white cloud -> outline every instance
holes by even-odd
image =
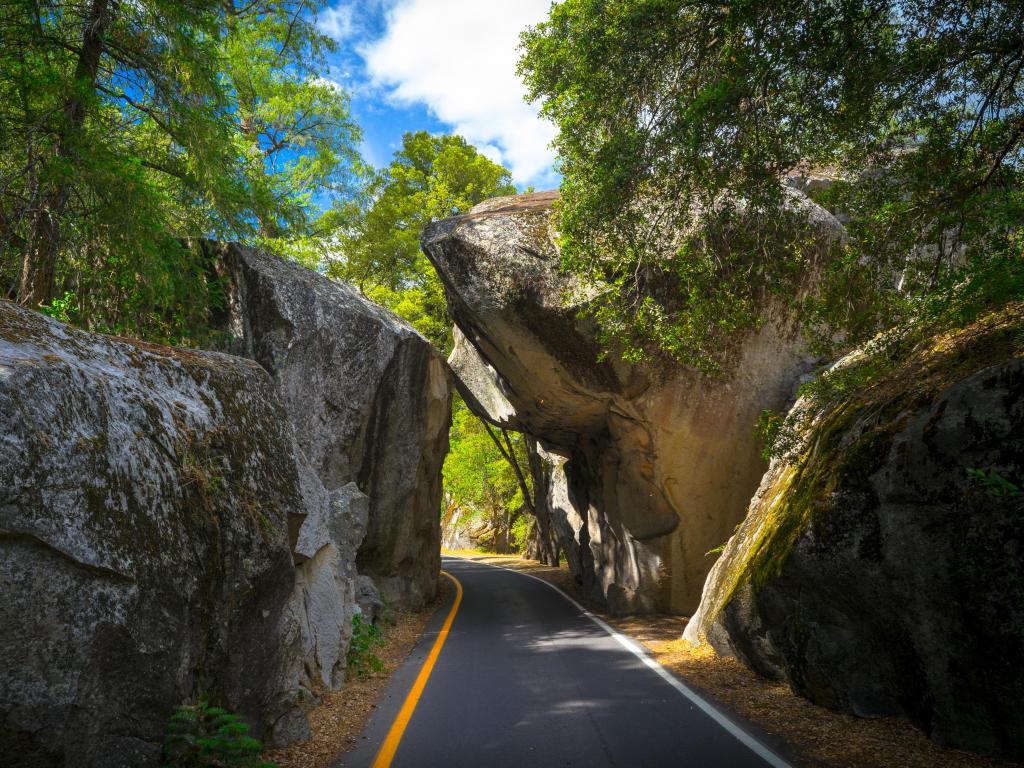
[[[337,81],[319,76],[309,79],[312,84],[327,88],[339,93],[345,93],[346,89],[339,83]]]
[[[352,36],[355,31],[352,5],[345,2],[339,2],[335,5],[325,8],[317,16],[317,28],[327,36],[337,41],[342,41]]]
[[[400,102],[425,104],[439,120],[452,126],[455,131],[480,148],[487,156],[507,164],[518,184],[553,185],[553,154],[548,145],[555,136],[554,126],[538,117],[537,108],[524,102],[525,88],[515,72],[519,54],[517,50],[520,30],[547,18],[551,0],[405,0],[387,11],[384,35],[360,49],[373,82],[389,89],[390,97]]]

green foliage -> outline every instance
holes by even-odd
[[[790,447],[782,444],[783,432],[785,425],[785,415],[772,410],[763,410],[759,416],[755,426],[755,435],[762,445],[761,457],[768,462],[774,455],[785,455]]]
[[[256,213],[261,245],[315,266],[325,259],[328,236],[348,223],[334,211],[319,212],[317,198],[343,202],[355,198],[368,172],[356,151],[362,133],[351,117],[348,93],[339,85],[320,75],[329,69],[325,57],[336,45],[315,27],[315,16],[321,4],[316,0],[267,0],[254,6],[244,2],[228,3],[227,30],[222,46],[225,73],[231,83],[238,111],[236,144],[244,156],[253,196],[259,203]]]
[[[383,661],[374,653],[374,649],[384,644],[384,639],[380,628],[371,622],[366,622],[360,614],[354,614],[352,621],[353,632],[347,656],[348,669],[362,678],[383,672],[385,668]]]
[[[346,206],[340,215],[354,224],[342,241],[343,260],[331,263],[328,273],[357,285],[372,298],[406,318],[441,350],[446,353],[451,348],[450,322],[440,281],[419,248],[419,236],[428,223],[467,211],[476,204],[490,197],[515,193],[508,170],[492,162],[459,136],[433,136],[423,131],[404,134],[402,149],[395,153],[392,163],[373,177],[359,201]]]
[[[249,736],[249,725],[239,716],[217,707],[210,706],[207,701],[201,700],[198,704],[179,706],[168,721],[162,751],[162,760],[165,768],[225,768],[232,766],[247,768],[274,768],[260,760],[261,742]]]
[[[528,515],[522,514],[516,516],[511,526],[510,533],[511,542],[514,550],[521,553],[525,550],[530,536],[532,534],[535,523],[535,519]]]
[[[349,115],[347,94],[317,76],[331,42],[316,30],[314,0],[259,0],[255,2],[151,0],[129,3],[88,0],[69,3],[14,1],[0,8],[0,274],[6,296],[96,330],[176,343],[201,333],[209,310],[220,303],[220,290],[203,255],[185,245],[186,239],[215,237],[258,243],[315,261],[318,244],[344,223],[336,216],[321,217],[314,196],[350,196],[362,173],[356,150],[360,136]]]
[[[994,469],[967,468],[967,475],[974,480],[992,496],[998,498],[1017,498],[1022,496],[1021,487],[1003,477]]]
[[[71,317],[70,313],[76,305],[75,296],[72,292],[65,292],[64,296],[60,298],[55,298],[47,305],[40,305],[40,311],[44,314],[65,323],[71,323]]]
[[[936,328],[965,323],[986,309],[1024,294],[1024,200],[1020,184],[1024,166],[1024,76],[1020,32],[1024,25],[1024,6],[1011,0],[940,2],[929,0],[788,0],[772,3],[688,3],[681,0],[566,0],[553,6],[549,20],[523,33],[521,70],[532,96],[560,129],[556,142],[563,179],[559,216],[564,266],[600,289],[592,308],[606,342],[636,360],[656,350],[710,372],[727,360],[730,340],[765,321],[766,296],[801,309],[809,331],[822,351],[854,345],[893,325],[916,323]],[[813,196],[848,218],[849,240],[822,248],[809,248],[812,232],[799,215],[787,211],[781,177],[816,169],[834,181]],[[804,298],[799,290],[812,272],[822,283],[817,295]]]
[[[528,535],[531,517],[524,508],[523,492],[511,463],[499,449],[484,423],[474,415],[460,398],[454,398],[452,427],[450,433],[450,448],[443,468],[444,490],[449,503],[461,510],[460,524],[488,523],[497,536],[494,545],[513,545],[521,551]],[[506,433],[516,461],[520,468],[528,467],[525,438],[517,433]],[[524,471],[527,492],[532,494],[531,478],[528,472]],[[498,429],[491,432],[498,438]]]
[[[718,555],[723,553],[729,541],[727,541],[709,550],[705,554],[705,556]]]

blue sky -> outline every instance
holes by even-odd
[[[403,131],[426,130],[435,133],[459,133],[492,159],[509,167],[518,186],[534,185],[538,190],[556,187],[559,180],[552,169],[553,155],[549,145],[554,135],[553,126],[537,117],[537,107],[523,101],[524,89],[516,74],[518,31],[547,17],[550,0],[335,0],[319,14],[318,26],[339,43],[339,51],[330,57],[327,77],[351,92],[353,115],[364,130],[363,158],[377,166],[386,165],[400,145]]]

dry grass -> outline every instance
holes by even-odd
[[[262,758],[283,768],[327,768],[340,756],[355,748],[372,712],[383,695],[391,675],[407,658],[417,640],[421,637],[432,614],[447,598],[452,588],[449,579],[440,578],[438,597],[422,611],[396,611],[394,625],[384,625],[384,645],[376,649],[374,653],[386,664],[383,672],[362,678],[353,675],[339,691],[317,691],[321,703],[309,715],[312,739],[279,749],[268,750]]]
[[[864,719],[821,708],[794,694],[787,685],[768,680],[756,674],[734,659],[719,656],[708,645],[696,649],[680,638],[687,621],[686,617],[661,615],[617,619],[602,615],[605,620],[649,649],[655,659],[686,683],[789,746],[791,754],[800,765],[831,768],[1009,768],[1014,764],[937,746],[907,722],[893,718]],[[452,553],[481,562],[527,572],[551,582],[579,600],[581,596],[566,567],[552,568],[520,557],[461,551]]]

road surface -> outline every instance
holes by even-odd
[[[394,768],[492,768],[603,767],[658,768],[662,766],[761,768],[787,764],[716,710],[710,714],[649,666],[562,594],[536,578],[466,560],[445,557],[443,568],[461,583],[464,595],[440,650],[390,761]],[[358,748],[336,763],[347,768],[371,766],[394,724],[451,608],[451,601],[437,613],[409,660],[394,675],[385,698],[364,733]],[[387,766],[387,760],[378,760],[376,768]]]

